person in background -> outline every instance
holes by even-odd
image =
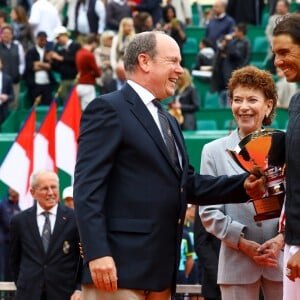
[[[75,9],[77,2],[77,0],[66,0],[67,6],[65,17],[63,24],[63,25],[67,27],[67,28],[70,32],[73,38],[75,34]]]
[[[221,293],[220,288],[217,282],[218,265],[220,246],[220,240],[213,235],[207,232],[202,223],[199,214],[199,209],[197,205],[195,212],[194,231],[194,249],[197,255],[198,259],[201,277],[201,290],[204,300],[221,300]]]
[[[19,41],[23,47],[24,49],[25,54],[29,48],[34,45],[34,39],[31,27],[28,21],[28,17],[26,11],[24,7],[20,5],[17,6],[12,8],[11,13],[10,11],[11,22],[14,32],[14,39]]]
[[[234,28],[236,24],[235,20],[233,18],[226,14],[226,7],[227,1],[225,0],[215,0],[212,8],[213,12],[213,16],[209,21],[206,26],[206,28],[205,37],[209,38],[213,44],[214,49],[217,50],[217,41],[221,38],[226,35],[230,35],[234,32]]]
[[[176,14],[175,7],[170,4],[169,4],[163,7],[163,13],[162,30],[175,39],[175,40],[178,44],[182,55],[182,51],[183,45],[186,40],[185,25],[181,21],[177,19]],[[182,62],[182,65],[184,65],[184,62]]]
[[[169,112],[174,116],[182,116],[177,119],[180,125],[182,130],[196,130],[196,117],[195,113],[199,110],[199,102],[198,95],[196,89],[193,85],[192,78],[190,73],[188,69],[184,68],[182,74],[178,77],[174,100],[168,104],[169,106]]]
[[[16,300],[43,300],[47,299],[64,300],[68,299],[73,300],[80,300],[81,295],[80,288],[80,278],[77,276],[81,265],[79,245],[79,236],[73,209],[71,209],[59,203],[59,178],[55,172],[41,170],[32,174],[30,178],[30,192],[35,201],[33,206],[12,217],[11,221],[10,238],[10,263],[14,281],[16,285]]]
[[[14,98],[12,102],[10,103],[9,107],[12,111],[18,108],[19,95],[20,85],[20,81],[24,72],[25,68],[25,56],[24,49],[20,42],[16,40],[13,40],[13,27],[9,25],[2,27],[2,40],[0,43],[0,56],[2,59],[3,68],[3,72],[4,72],[11,76],[13,82]]]
[[[191,5],[189,1],[181,0],[167,0],[166,2],[167,4],[171,4],[175,9],[178,20],[182,22],[185,26],[192,24],[192,9]],[[195,24],[193,25],[197,25],[199,24]]]
[[[174,95],[176,81],[183,72],[179,47],[174,39],[162,32],[154,31],[137,34],[127,46],[124,59],[127,81],[121,90],[100,96],[92,101],[82,113],[77,160],[75,168],[74,195],[75,212],[81,240],[83,256],[82,291],[83,299],[93,300],[100,299],[120,300],[141,299],[169,300],[175,291],[180,246],[187,201],[198,204],[221,203],[226,199],[230,201],[244,202],[251,198],[261,197],[265,190],[263,177],[258,178],[253,174],[245,174],[229,177],[214,178],[197,174],[189,163],[182,133],[175,119],[162,109],[160,101]]]
[[[215,50],[214,50],[212,42],[207,38],[203,38],[199,43],[199,51],[197,54],[195,64],[193,68],[195,70],[212,70],[213,62],[213,61],[215,57]]]
[[[195,213],[196,206],[197,205],[188,204],[187,206],[184,226],[184,230],[188,230],[187,231],[190,237],[193,248],[193,256],[194,264],[192,268],[191,272],[190,272],[186,282],[188,284],[199,284],[201,281],[201,276],[199,262],[198,257],[195,251],[194,236]]]
[[[96,97],[96,90],[95,86],[96,82],[96,78],[101,76],[101,69],[97,66],[96,59],[93,52],[98,47],[99,41],[97,34],[90,33],[85,37],[83,45],[77,52],[75,58],[76,67],[79,74],[77,85],[77,91],[80,98],[81,105],[81,109],[84,110],[88,104]]]
[[[85,38],[88,34],[92,33],[98,36],[98,39],[105,29],[106,19],[106,11],[105,6],[102,0],[77,0],[75,8],[75,33],[76,41],[81,44],[85,44]]]
[[[199,210],[202,223],[206,230],[221,240],[218,270],[218,283],[220,287],[223,300],[241,299],[246,300],[259,300],[260,287],[263,292],[265,300],[282,300],[282,266],[283,252],[279,250],[283,247],[283,235],[278,233],[278,218],[261,221],[254,221],[256,212],[252,202],[240,204],[234,205],[229,204],[213,206],[200,206]],[[229,154],[227,150],[233,150],[245,136],[253,132],[262,130],[263,126],[270,125],[274,117],[277,103],[277,94],[274,80],[271,73],[252,66],[246,66],[233,72],[228,84],[230,104],[238,128],[228,136],[218,139],[205,145],[202,151],[200,173],[214,176],[239,174],[245,172]],[[266,252],[258,252],[259,245],[267,241],[272,241],[274,252],[270,253],[270,257],[265,257]]]
[[[47,0],[34,0],[30,10],[29,20],[29,24],[31,25],[35,39],[40,31],[46,32],[47,36],[47,49],[52,50],[54,43],[54,29],[62,25],[60,17],[58,12],[56,8]]]
[[[205,28],[207,27],[210,21],[214,16],[214,12],[212,8],[208,7],[204,9],[202,16],[202,18],[200,18],[200,22],[199,26]]]
[[[59,15],[61,21],[63,24],[64,18],[63,16],[64,14],[65,5],[67,4],[67,0],[48,0],[55,8],[57,11]]]
[[[156,28],[159,23],[161,22],[162,16],[162,0],[140,0],[139,3],[135,0],[130,1],[128,0],[127,2],[129,6],[132,10],[133,11],[133,15],[137,12],[145,11],[151,14],[154,26]]]
[[[97,63],[101,70],[101,77],[96,79],[100,89],[100,93],[103,94],[113,91],[117,89],[116,80],[113,76],[113,71],[110,60],[112,45],[113,39],[115,35],[114,31],[109,30],[105,30],[101,36],[100,43],[99,47],[96,48],[94,52]]]
[[[134,22],[134,26],[135,30],[136,33],[140,33],[146,31],[151,31],[154,29],[153,26],[153,20],[151,14],[150,14],[147,12],[139,12],[135,14],[133,18]]]
[[[36,39],[36,44],[31,48],[27,51],[25,59],[26,59],[26,68],[24,74],[24,79],[27,86],[27,97],[33,106],[34,105],[42,104],[43,105],[49,105],[53,99],[53,95],[55,80],[51,71],[51,55],[50,51],[46,48],[47,42],[47,33],[42,31],[37,34]]]
[[[6,10],[4,10],[0,9],[0,43],[2,40],[2,28],[5,26],[9,25],[8,19],[8,15]]]
[[[182,285],[188,284],[188,282],[190,275],[192,271],[195,266],[194,257],[193,259],[194,253],[194,248],[192,242],[191,236],[189,234],[188,230],[184,227],[183,231],[180,248],[180,258],[179,265],[177,273],[177,284]],[[180,295],[176,295],[175,298],[177,300],[181,300],[186,299],[185,296]]]
[[[126,79],[125,76],[124,64],[123,60],[125,51],[129,43],[135,35],[134,23],[132,18],[125,18],[121,20],[119,25],[119,29],[117,33],[113,38],[111,50],[110,61],[113,71],[113,76],[116,81],[118,91],[124,84]]]
[[[19,201],[19,196],[18,192],[8,186],[7,195],[0,201],[0,271],[1,281],[12,281],[12,276],[11,271],[9,267],[9,251],[10,229],[10,222],[12,217],[20,212],[20,208],[18,203]]]
[[[61,102],[62,105],[68,98],[68,96],[72,87],[75,83],[75,80],[78,74],[78,73],[75,61],[76,55],[81,47],[81,45],[70,38],[70,34],[66,27],[60,26],[54,29],[54,34],[56,41],[56,43],[53,51],[50,52],[50,57],[52,70],[57,71],[60,75],[60,90],[59,97],[62,101]]]
[[[73,192],[73,186],[69,186],[65,188],[64,189],[62,194],[62,198],[63,200],[65,205],[70,208],[74,209]]]
[[[285,226],[281,230],[285,237],[284,259],[283,264],[284,268],[283,285],[283,300],[299,300],[300,290],[300,275],[299,271],[300,267],[300,219],[299,215],[300,201],[300,195],[298,185],[298,177],[300,173],[300,163],[298,154],[300,150],[300,126],[299,119],[300,95],[298,91],[292,98],[288,107],[289,115],[288,126],[286,132],[286,140],[285,145],[286,157],[286,174],[285,172],[286,186],[285,213],[284,212]],[[293,82],[300,83],[300,18],[299,14],[291,14],[281,20],[274,29],[272,43],[272,49],[275,56],[274,64],[276,68],[280,68],[288,82]],[[258,250],[264,251],[264,247]],[[270,247],[267,243],[266,248]]]
[[[227,88],[228,81],[233,71],[249,64],[251,56],[251,45],[249,41],[246,37],[247,29],[247,25],[243,23],[239,23],[235,28],[233,34],[223,36],[218,42],[218,48],[213,65],[213,69],[211,81],[211,91],[219,93],[219,107],[229,107]]]
[[[2,124],[9,115],[10,112],[9,105],[14,99],[14,95],[12,78],[9,75],[2,71],[3,67],[2,60],[0,56],[0,125]]]
[[[124,18],[128,18],[132,17],[132,13],[130,8],[127,3],[127,0],[108,0],[106,6],[106,29],[108,30],[112,30],[116,32],[118,31],[120,22]]]
[[[231,16],[237,23],[245,23],[251,25],[259,26],[261,25],[262,15],[264,10],[265,2],[267,1],[261,0],[229,0],[226,2],[228,2],[226,10],[227,14]]]

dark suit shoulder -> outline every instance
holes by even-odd
[[[29,217],[30,218],[31,218],[36,215],[36,207],[34,204],[33,206],[22,211],[21,211],[17,214],[12,217],[11,221],[14,222],[19,222],[24,220]]]
[[[75,217],[75,215],[74,210],[62,204],[59,204],[58,207],[58,213],[59,211],[63,214],[68,216]]]
[[[105,109],[113,111],[120,111],[122,112],[128,104],[133,105],[138,101],[139,97],[135,91],[127,84],[126,83],[125,87],[120,90],[114,91],[113,92],[102,95],[94,99],[88,106],[88,110],[103,109]]]

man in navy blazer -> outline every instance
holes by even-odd
[[[13,276],[16,286],[16,300],[80,300],[80,279],[78,275],[78,269],[81,264],[79,249],[79,236],[73,210],[65,206],[59,204],[59,188],[58,177],[56,173],[49,171],[38,171],[31,176],[31,186],[30,191],[36,202],[32,207],[20,213],[12,218],[11,224],[10,247],[10,260]],[[46,210],[49,214],[51,229],[51,235],[48,247],[44,249],[43,242],[43,226],[46,218],[43,214]]]
[[[168,114],[167,118],[176,144],[181,170],[178,175],[171,161],[162,135],[156,107],[151,100],[155,99],[162,100],[174,94],[176,81],[182,72],[180,51],[176,42],[169,36],[161,32],[144,32],[136,35],[128,46],[125,55],[125,68],[128,81],[122,89],[102,96],[92,101],[83,112],[80,131],[78,155],[75,171],[74,194],[75,210],[82,246],[84,261],[82,279],[82,295],[84,300],[109,299],[127,299],[168,300],[175,291],[179,252],[187,201],[194,203],[222,203],[229,199],[238,199],[243,202],[249,199],[243,187],[244,181],[250,195],[256,197],[262,194],[254,188],[263,186],[263,179],[257,179],[252,175],[216,178],[197,174],[189,164],[182,134],[176,120]]]

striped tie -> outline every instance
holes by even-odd
[[[49,216],[50,213],[46,211],[45,211],[42,213],[45,217],[45,221],[42,232],[42,240],[45,252],[47,252],[51,235],[51,228]]]
[[[165,143],[169,153],[173,166],[174,167],[177,174],[180,175],[181,173],[181,169],[178,156],[177,149],[175,143],[174,137],[171,130],[166,114],[161,104],[157,99],[153,100],[153,104],[158,108],[158,114],[159,120],[161,127]]]

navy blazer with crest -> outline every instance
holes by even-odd
[[[45,253],[42,242],[37,223],[36,205],[14,216],[11,221],[10,262],[14,280],[17,288],[16,296],[16,300],[40,300],[42,292],[45,291],[47,295],[47,299],[64,300],[69,299],[72,294],[78,287],[79,281],[78,272],[81,264],[79,250],[79,237],[73,210],[63,205],[58,205],[55,224],[51,237],[47,253]]]

